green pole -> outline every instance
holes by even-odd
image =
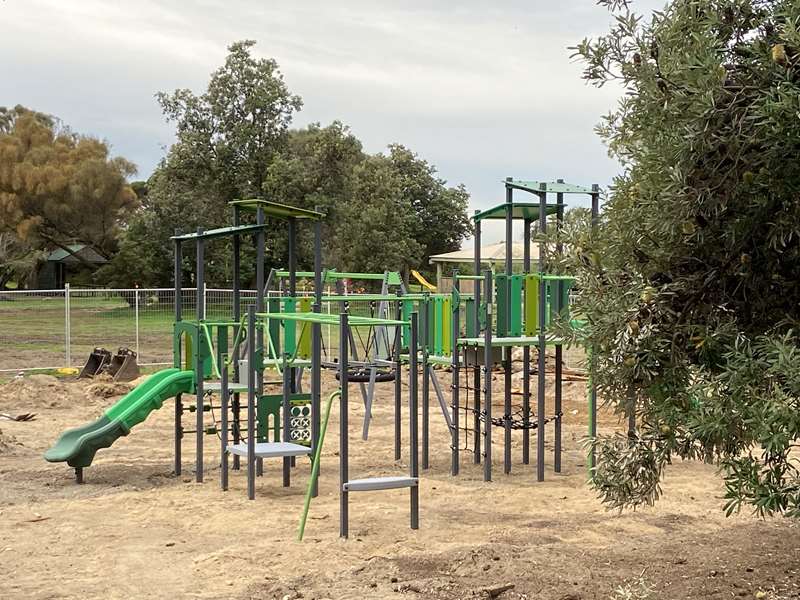
[[[312,472],[305,496],[304,505],[298,532],[298,541],[303,541],[304,532],[313,493],[314,483],[317,479],[319,469],[321,453],[333,401],[337,397],[341,395],[341,391],[337,390],[330,395],[327,401],[324,417],[320,433],[319,441],[316,447],[312,465]]]

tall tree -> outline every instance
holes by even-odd
[[[348,127],[337,121],[325,127],[316,123],[300,129],[289,130],[292,114],[302,106],[299,98],[289,92],[274,61],[252,57],[253,41],[232,43],[224,65],[212,74],[206,92],[198,96],[186,89],[157,96],[166,116],[177,124],[177,141],[141,193],[142,207],[128,229],[119,254],[103,272],[114,285],[169,285],[172,278],[170,237],[176,225],[184,231],[230,223],[229,200],[257,196],[325,212],[324,247],[327,266],[343,269],[371,269],[424,267],[428,254],[455,249],[471,230],[466,211],[468,195],[463,186],[453,188],[437,177],[434,167],[402,146],[391,146],[388,155],[368,156]],[[217,241],[208,248],[207,281],[219,285],[227,283],[230,272],[230,246]],[[285,267],[287,259],[286,228],[277,227],[267,231],[267,266]],[[301,234],[299,248],[300,267],[309,268],[312,263],[311,236]],[[361,234],[384,243],[361,244]],[[185,261],[187,271],[192,271],[191,260]]]
[[[673,456],[716,460],[725,476],[727,510],[749,505],[762,513],[783,512],[800,517],[800,479],[796,450],[800,436],[800,359],[798,329],[800,314],[800,165],[792,158],[800,153],[800,29],[800,4],[775,0],[674,0],[648,21],[634,14],[626,0],[604,0],[616,18],[610,34],[576,47],[586,66],[585,78],[595,85],[619,82],[627,93],[598,129],[624,170],[612,185],[596,235],[576,234],[571,262],[578,274],[578,307],[588,318],[584,341],[593,349],[595,377],[603,398],[623,412],[635,410],[639,425],[635,437],[601,439],[595,483],[604,500],[616,507],[654,501],[660,495],[660,477]]]
[[[41,263],[47,256],[48,252],[20,239],[14,232],[0,231],[0,289],[4,289],[13,282],[20,286],[31,279]]]
[[[206,91],[199,96],[187,89],[179,89],[171,94],[159,93],[156,97],[167,119],[176,123],[178,141],[172,149],[168,160],[171,167],[184,170],[187,176],[194,177],[201,172],[205,174],[202,181],[225,199],[259,196],[268,166],[277,152],[285,146],[288,128],[293,115],[303,105],[300,97],[290,93],[274,60],[254,57],[251,53],[256,41],[246,40],[230,44],[224,65],[212,74]]]
[[[53,117],[18,106],[12,109],[0,108],[0,231],[17,237],[21,245],[34,249],[61,248],[69,251],[70,244],[82,243],[92,247],[103,256],[109,257],[115,249],[120,228],[136,204],[136,196],[127,182],[127,177],[136,172],[134,165],[121,157],[111,157],[106,144],[94,138],[73,133]]]
[[[472,232],[472,224],[467,212],[469,195],[464,186],[447,187],[445,181],[437,177],[435,167],[400,144],[394,144],[389,147],[389,160],[399,177],[398,182],[401,194],[409,204],[408,208],[415,216],[415,223],[410,234],[422,247],[418,262],[409,262],[410,266],[428,269],[428,264],[422,264],[429,256],[459,249],[462,241]]]
[[[207,228],[230,222],[230,210],[227,203],[233,199],[260,196],[269,165],[286,144],[292,115],[301,107],[301,98],[290,93],[274,60],[258,58],[251,54],[255,41],[248,40],[231,43],[223,66],[212,73],[205,92],[197,95],[186,89],[156,95],[167,119],[175,123],[177,140],[147,184],[147,200],[127,231],[119,255],[103,272],[110,282],[121,285],[171,285],[172,278],[170,237],[176,227],[186,232],[201,226]],[[208,281],[222,284],[229,280],[230,243],[224,241],[211,244],[208,249]],[[192,261],[186,260],[187,271],[192,272]],[[250,275],[245,266],[244,277]]]
[[[376,155],[368,158],[354,170],[351,191],[351,200],[344,206],[339,223],[339,238],[341,242],[336,248],[341,267],[347,270],[366,272],[382,272],[386,270],[395,270],[407,273],[409,268],[418,266],[424,258],[424,246],[415,237],[418,219],[403,189],[403,178],[391,161],[382,155]]]
[[[307,128],[290,130],[287,146],[277,155],[268,169],[262,192],[265,198],[305,208],[322,210],[326,216],[323,222],[324,255],[329,266],[343,267],[337,249],[348,242],[342,227],[346,222],[344,213],[350,201],[355,170],[366,158],[361,143],[343,123],[336,121],[325,127],[313,122]],[[271,259],[278,265],[286,266],[287,255],[286,233],[282,227],[270,232]],[[300,236],[300,263],[310,267],[313,263],[313,252],[311,236]]]

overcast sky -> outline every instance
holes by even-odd
[[[305,101],[294,125],[340,120],[349,125],[370,153],[382,151],[388,143],[401,142],[432,163],[450,184],[464,183],[472,196],[472,210],[503,201],[501,178],[564,179],[571,182],[607,184],[617,170],[592,128],[614,105],[620,90],[589,88],[580,78],[581,66],[570,60],[568,46],[608,31],[609,14],[592,0],[534,0],[431,2],[349,1],[224,1],[0,0],[0,106],[20,104],[58,116],[76,131],[105,138],[115,152],[137,163],[140,178],[147,178],[173,139],[173,128],[164,121],[153,94],[185,87],[201,93],[211,72],[223,63],[228,43],[243,39],[257,39],[256,54],[276,58],[290,89]],[[657,0],[641,0],[640,10],[661,6]],[[489,242],[502,236],[499,229],[488,234]]]

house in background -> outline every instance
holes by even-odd
[[[68,245],[69,251],[60,248],[50,253],[38,271],[36,277],[36,289],[63,289],[65,283],[79,283],[83,284],[90,283],[92,275],[97,269],[108,261],[93,249],[83,244]]]
[[[462,275],[474,272],[474,249],[462,249],[457,251],[430,256],[429,263],[436,267],[436,285],[438,292],[443,293],[449,292],[452,288],[452,278],[444,276],[444,265],[451,265],[453,269],[460,266]],[[504,270],[506,251],[506,244],[504,240],[496,243],[481,247],[481,260],[483,268],[487,266],[494,271],[495,269]],[[516,272],[522,268],[524,255],[524,242],[512,242],[512,261]],[[539,256],[538,243],[531,241],[530,254],[532,264],[536,264]],[[473,281],[461,281],[461,292],[472,292]]]

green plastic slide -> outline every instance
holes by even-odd
[[[111,446],[117,438],[127,435],[135,425],[145,420],[151,411],[161,408],[163,401],[182,393],[190,393],[194,391],[194,372],[171,368],[155,373],[112,406],[96,421],[83,426],[65,431],[51,448],[44,455],[48,462],[65,462],[73,468],[81,468],[90,466],[97,450]]]

